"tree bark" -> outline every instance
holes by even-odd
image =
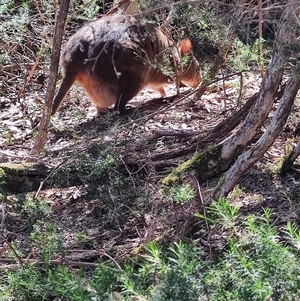
[[[273,143],[279,134],[285,124],[288,117],[295,98],[300,86],[300,78],[298,77],[296,78],[291,78],[287,84],[286,87],[275,114],[272,119],[271,123],[265,132],[261,137],[251,149],[239,156],[237,160],[233,166],[228,170],[224,178],[222,178],[217,187],[213,193],[212,198],[216,199],[222,196],[227,196],[230,191],[232,190],[243,174],[259,160]]]
[[[42,115],[41,120],[39,125],[37,138],[33,147],[30,153],[32,155],[38,155],[41,151],[46,143],[48,132],[48,127],[52,109],[52,103],[55,92],[59,62],[62,39],[64,29],[69,7],[70,0],[61,0],[60,7],[55,27],[53,39],[53,47],[51,57],[51,62],[49,78]]]

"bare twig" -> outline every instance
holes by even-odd
[[[263,39],[262,31],[263,21],[263,17],[262,4],[263,6],[262,0],[259,0],[258,3],[258,16],[259,18],[258,23],[259,41],[259,63],[261,75],[263,78],[264,74],[263,59],[263,58],[262,37]]]
[[[188,137],[192,137],[200,134],[200,132],[194,132],[176,131],[168,131],[156,130],[147,140],[149,141],[156,140],[161,137],[171,136],[178,137],[184,137],[184,138]]]
[[[212,247],[210,242],[211,234],[211,233],[207,219],[206,208],[205,209],[205,204],[204,200],[202,196],[200,183],[199,182],[197,178],[192,174],[191,175],[196,183],[197,183],[197,186],[199,198],[200,199],[203,210],[203,214],[206,227],[206,228],[208,235],[209,250],[209,254],[210,262],[212,262]]]
[[[19,264],[14,264],[15,260],[12,258],[7,258],[0,257],[0,270],[14,270],[19,268],[26,263],[27,264],[32,264],[36,266],[42,266],[46,263],[38,259],[24,259],[24,260],[18,256],[13,247],[9,244],[5,238],[3,238],[15,254],[18,259]],[[99,263],[86,262],[70,260],[68,259],[62,258],[60,259],[54,259],[49,261],[50,266],[51,265],[57,265],[74,266],[78,267],[82,266],[87,267],[92,267],[94,268],[99,266]],[[107,257],[110,260],[116,265],[118,269],[123,270],[120,266],[112,256],[103,251],[101,251],[99,255]],[[3,263],[7,263],[4,266]]]
[[[45,183],[54,173],[55,172],[65,163],[66,163],[66,161],[62,161],[62,162],[57,165],[57,166],[52,169],[52,170],[44,180],[40,182],[39,188],[38,189],[35,195],[35,198],[37,198],[42,188]]]
[[[19,263],[18,267],[19,266],[22,266],[23,265],[23,261],[22,259],[17,252],[12,244],[10,244],[10,242],[2,235],[0,235],[0,236],[5,242],[7,244],[14,254],[16,258]],[[16,260],[12,259],[10,260],[13,262]],[[3,258],[0,258],[0,263],[2,259]],[[0,271],[2,267],[0,265]]]
[[[3,230],[6,216],[5,213],[5,207],[3,201],[0,207],[1,211],[1,217],[0,230],[0,234]]]
[[[34,74],[39,63],[39,62],[41,55],[38,55],[36,58],[35,62],[30,71],[29,74],[26,79],[23,85],[18,93],[18,98],[22,98],[20,97],[24,96],[24,92],[26,87],[30,81]]]
[[[215,0],[209,2],[217,4],[224,6],[230,7],[235,9],[239,8],[242,9],[247,12],[257,12],[257,6],[247,7],[246,8],[244,4],[231,3],[227,3],[223,1],[219,1]],[[135,16],[139,17],[143,17],[151,13],[162,10],[162,9],[166,9],[170,8],[170,3],[166,2],[165,3],[165,4],[157,6],[151,9],[147,9],[134,15]],[[261,9],[262,12],[281,10],[290,6],[292,6],[299,3],[299,2],[300,1],[296,0],[293,2],[289,2],[285,4],[275,5],[271,5],[267,7]],[[193,4],[198,5],[201,3],[208,2],[205,0],[185,0],[184,3],[187,4]],[[182,5],[183,1],[179,1],[172,3],[173,8],[174,7]]]

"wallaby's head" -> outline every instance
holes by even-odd
[[[192,44],[190,40],[189,39],[185,39],[178,42],[177,47],[181,57],[182,65],[182,71],[180,79],[182,83],[190,87],[195,88],[200,84],[201,80],[201,76],[199,68],[199,64],[197,60],[194,56],[192,50]]]

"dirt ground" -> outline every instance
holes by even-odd
[[[5,241],[0,242],[0,257],[5,258],[10,250],[8,242],[14,242],[29,258],[36,259],[37,253],[30,244],[29,235],[32,225],[41,219],[54,223],[64,239],[65,258],[75,261],[93,262],[103,258],[114,258],[114,260],[139,253],[144,243],[151,241],[168,242],[191,237],[208,252],[209,249],[219,250],[224,247],[225,236],[220,227],[214,230],[214,235],[210,235],[202,222],[194,216],[195,211],[203,212],[203,200],[219,181],[217,177],[199,184],[192,174],[187,174],[183,180],[194,188],[195,196],[182,204],[174,202],[164,192],[158,181],[175,166],[189,157],[190,153],[184,153],[194,142],[195,134],[205,133],[229,116],[243,104],[247,98],[259,90],[260,77],[249,73],[243,87],[243,97],[238,103],[239,79],[235,78],[225,83],[221,82],[208,89],[200,100],[192,96],[177,103],[159,100],[148,102],[159,95],[149,90],[144,90],[129,103],[132,109],[131,113],[125,116],[121,116],[109,110],[98,117],[94,108],[79,87],[74,86],[57,113],[51,120],[50,131],[45,151],[38,161],[48,168],[39,181],[46,180],[41,190],[37,186],[21,194],[11,190],[5,198],[2,194],[3,207],[5,212],[4,231]],[[243,179],[230,195],[229,200],[240,208],[240,214],[247,214],[261,211],[263,207],[270,208],[274,211],[274,223],[279,225],[289,220],[299,224],[299,208],[298,201],[300,189],[299,173],[295,170],[282,179],[278,173],[283,158],[297,141],[296,132],[299,104],[296,102],[288,122],[283,131],[274,144],[260,161],[244,175]],[[40,118],[45,87],[40,87],[36,84],[28,95],[19,99],[0,98],[1,113],[0,118],[0,163],[21,163],[25,161],[33,144],[37,131],[37,126]],[[89,174],[93,172],[87,168],[85,179],[76,178],[83,169],[82,161],[92,157],[95,166],[99,163],[100,169],[107,163],[112,169],[99,171],[99,183]],[[106,154],[102,157],[107,159],[109,155],[118,160],[122,168],[116,169],[106,161],[97,161],[99,153]],[[167,154],[181,150],[179,157],[168,158]],[[175,87],[171,86],[167,89],[168,97],[176,93]],[[38,204],[41,200],[46,204],[29,209],[28,204]],[[182,87],[181,92],[188,90]],[[103,174],[107,179],[100,178]]]

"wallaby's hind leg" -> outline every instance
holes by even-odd
[[[65,77],[64,77],[58,92],[53,102],[52,111],[51,115],[54,115],[58,109],[65,96],[73,84],[75,80],[75,76],[73,75],[67,75],[66,73]]]
[[[129,83],[128,86],[132,89],[123,89],[122,93],[119,96],[114,106],[114,110],[119,111],[121,115],[125,114],[126,112],[126,105],[132,98],[138,94],[143,87],[144,86],[139,83],[138,85],[136,82],[131,83],[133,84]]]
[[[114,110],[119,112],[122,116],[123,115],[126,113],[126,108],[125,110],[126,105],[129,100],[130,99],[124,100],[126,99],[122,96],[124,95],[120,95],[118,100],[117,101],[114,106]]]

